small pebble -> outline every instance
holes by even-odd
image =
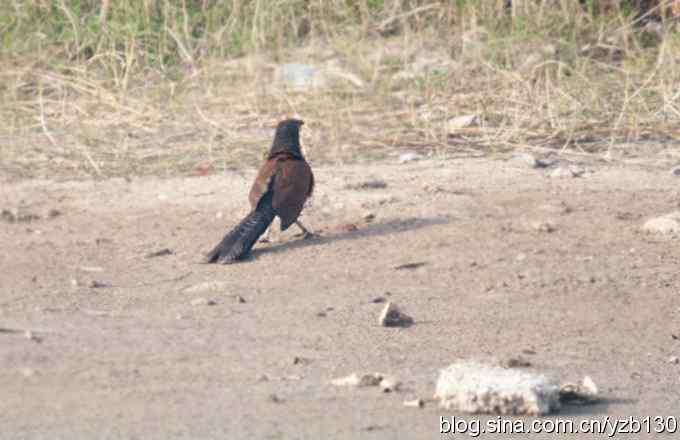
[[[388,327],[407,327],[413,324],[414,321],[413,318],[403,313],[395,303],[388,302],[383,309],[379,317],[378,321],[381,326]]]
[[[352,184],[348,184],[344,187],[347,189],[356,190],[379,189],[383,189],[388,187],[387,183],[383,180],[377,179],[372,180],[368,180],[363,182]]]
[[[540,232],[552,233],[556,230],[556,226],[550,222],[544,221],[536,221],[538,222],[533,222],[531,226],[537,231]]]
[[[532,366],[531,362],[521,357],[511,357],[501,363],[505,368],[524,368]]]
[[[408,407],[419,408],[423,408],[425,404],[424,400],[422,399],[416,399],[412,400],[406,400],[403,402],[403,406]]]
[[[376,217],[374,213],[370,212],[367,212],[363,214],[363,218],[365,222],[372,222],[375,218]]]
[[[680,364],[680,358],[677,356],[672,356],[668,358],[668,363],[673,364]]]
[[[213,306],[217,304],[214,300],[201,297],[192,300],[191,303],[192,306],[200,306],[202,305]]]

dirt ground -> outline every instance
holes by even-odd
[[[639,231],[646,219],[679,209],[679,178],[662,167],[587,161],[582,177],[550,178],[551,169],[535,169],[511,158],[478,158],[316,168],[317,192],[303,214],[303,222],[322,233],[319,239],[299,240],[293,227],[271,243],[258,245],[251,261],[225,266],[200,264],[200,257],[247,211],[247,193],[254,171],[187,178],[58,182],[31,180],[0,185],[0,208],[9,210],[0,222],[0,439],[243,439],[340,438],[403,439],[454,438],[439,432],[439,416],[455,416],[428,399],[423,409],[403,407],[403,400],[432,397],[438,371],[457,359],[501,361],[520,356],[531,363],[530,370],[544,373],[558,382],[593,377],[605,400],[592,406],[569,407],[548,418],[594,419],[635,416],[680,416],[680,366],[668,360],[680,354],[680,255],[677,238],[652,235]],[[403,390],[386,394],[375,388],[337,388],[329,380],[355,372],[385,372],[403,380]],[[395,302],[416,320],[409,328],[383,328],[376,323],[384,299]],[[385,182],[384,188],[364,184],[376,179]],[[18,209],[21,222],[8,222]],[[148,255],[168,248],[164,255]]]

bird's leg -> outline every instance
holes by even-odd
[[[302,222],[296,219],[295,223],[300,230],[302,231],[302,235],[303,239],[308,239],[312,238],[316,236],[316,234],[302,224]]]

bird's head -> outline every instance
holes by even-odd
[[[281,152],[287,152],[302,157],[299,134],[300,128],[304,123],[302,120],[296,119],[287,119],[280,122],[277,126],[273,143],[270,150],[270,155]]]

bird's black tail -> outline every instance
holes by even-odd
[[[244,258],[250,251],[257,240],[267,229],[274,219],[275,213],[270,200],[261,200],[256,209],[249,214],[233,229],[229,232],[217,246],[206,255],[205,262],[227,264]],[[271,197],[265,197],[271,200]]]

